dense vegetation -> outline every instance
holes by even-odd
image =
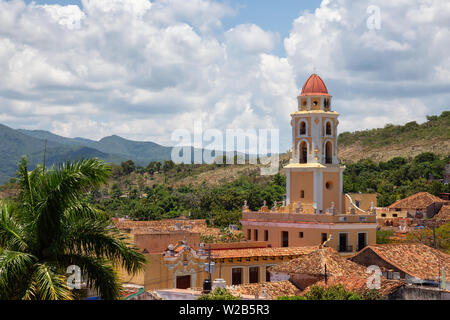
[[[361,295],[346,289],[343,285],[336,285],[326,288],[322,286],[318,285],[312,285],[308,291],[308,292],[301,296],[287,296],[279,297],[278,300],[381,300],[382,298],[377,290],[370,290]]]
[[[258,210],[265,200],[270,208],[274,201],[282,201],[285,193],[285,176],[281,174],[270,177],[260,177],[257,170],[244,171],[236,181],[216,185],[204,183],[197,186],[188,185],[174,186],[168,181],[178,181],[188,176],[195,177],[202,173],[215,170],[222,165],[195,165],[175,164],[171,161],[151,162],[146,168],[137,166],[131,160],[124,162],[119,166],[113,166],[113,181],[109,189],[105,188],[92,191],[90,201],[112,216],[125,216],[138,220],[157,220],[185,216],[195,219],[206,219],[219,227],[227,227],[231,224],[239,225],[243,203],[246,199],[251,210]],[[387,206],[400,199],[421,191],[426,191],[436,195],[443,192],[450,192],[450,185],[446,185],[439,181],[443,176],[445,164],[450,161],[450,157],[441,157],[431,153],[423,153],[413,158],[404,158],[398,157],[385,162],[375,163],[370,160],[362,160],[356,163],[348,164],[344,174],[344,192],[379,193],[378,206]],[[158,182],[148,187],[140,182],[144,175],[153,179],[158,176]]]
[[[450,111],[445,111],[439,116],[427,116],[427,122],[420,124],[414,121],[403,125],[396,125],[388,124],[383,128],[360,131],[352,132],[354,133],[347,132],[341,133],[338,139],[338,143],[343,146],[347,146],[356,143],[361,143],[362,145],[375,148],[393,144],[406,144],[412,141],[421,140],[426,140],[430,141],[434,139],[445,140],[450,140]]]
[[[98,203],[99,208],[115,216],[128,215],[131,219],[142,220],[155,220],[185,216],[195,219],[206,219],[210,221],[214,218],[214,226],[227,227],[231,224],[239,224],[243,204],[246,199],[251,210],[257,210],[263,205],[264,199],[269,205],[276,201],[282,201],[285,193],[285,177],[279,174],[267,182],[251,176],[243,175],[236,181],[218,186],[204,185],[197,187],[182,186],[177,189],[166,185],[156,184],[151,187],[146,187],[141,190],[135,187],[130,189],[128,197],[121,197],[123,192],[116,184],[112,186],[110,198],[96,201],[96,197],[102,196],[100,191],[92,195],[91,200]],[[175,166],[165,173],[169,176],[178,170],[179,166]]]
[[[378,206],[387,206],[398,200],[419,192],[425,191],[435,195],[445,192],[450,192],[450,184],[444,185],[439,179],[443,178],[444,169],[446,164],[450,161],[450,156],[442,157],[429,152],[420,154],[413,159],[400,157],[397,157],[385,162],[376,163],[370,160],[362,160],[353,164],[346,164],[346,169],[344,173],[344,192],[349,193],[355,192],[368,193],[379,193]]]
[[[199,297],[198,300],[241,300],[240,297],[237,297],[230,293],[227,289],[223,288],[216,288],[215,290],[208,294],[204,294]]]

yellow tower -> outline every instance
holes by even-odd
[[[340,165],[337,155],[337,139],[338,113],[333,111],[331,105],[332,96],[330,96],[323,80],[318,75],[312,74],[304,85],[301,94],[298,98],[298,110],[291,115],[292,137],[292,146],[290,163],[284,168],[287,176],[287,204],[295,205],[299,210],[313,212],[317,214],[326,213],[336,214],[343,213],[343,172],[345,167]]]

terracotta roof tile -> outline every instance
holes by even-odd
[[[446,205],[443,205],[438,213],[433,218],[433,219],[440,220],[450,220],[450,204]]]
[[[441,269],[444,267],[447,272],[446,279],[450,281],[450,259],[450,255],[444,253],[440,251],[423,244],[415,243],[406,243],[404,244],[394,244],[372,245],[365,248],[356,255],[362,254],[366,250],[371,250],[382,259],[409,275],[424,280],[431,280],[435,281],[439,279]]]
[[[257,248],[235,249],[215,250],[211,250],[212,256],[216,259],[241,258],[251,257],[278,256],[291,256],[307,254],[319,248],[316,246],[311,247],[299,247],[277,248]]]
[[[152,233],[169,232],[182,231],[186,232],[199,233],[203,235],[209,235],[218,236],[222,234],[221,230],[218,228],[212,228],[208,227],[205,220],[180,220],[172,219],[149,221],[138,221],[114,219],[113,221],[117,228],[124,230],[129,230],[135,234]],[[242,231],[233,230],[232,233],[239,233]]]
[[[356,275],[367,277],[366,268],[358,264],[348,260],[340,255],[337,251],[332,248],[322,248],[324,249],[319,249],[283,264],[278,265],[271,268],[270,271],[275,272],[293,274],[323,275],[325,271],[325,263],[327,268],[327,274],[335,276],[346,276],[348,277]]]
[[[329,277],[326,285],[324,279],[314,284],[319,286],[328,287],[336,285],[343,285],[346,289],[354,292],[358,294],[362,294],[368,291],[367,282],[367,274],[366,277]],[[405,284],[405,281],[399,280],[390,280],[382,278],[380,287],[379,292],[382,296],[386,296],[394,292],[398,289]],[[302,296],[310,290],[311,285],[302,292]]]
[[[276,299],[281,296],[297,296],[301,294],[301,291],[294,285],[289,281],[280,281],[276,282],[268,282],[251,284],[247,284],[236,286],[231,286],[227,288],[235,295],[252,295],[258,294],[258,296],[262,298],[266,295],[271,299]]]
[[[397,201],[388,207],[392,209],[424,209],[433,203],[438,202],[445,202],[445,201],[437,197],[426,192],[420,192],[405,198]]]

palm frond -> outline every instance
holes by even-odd
[[[55,268],[45,263],[40,263],[36,265],[31,277],[31,284],[22,299],[29,300],[73,300],[72,292],[66,283],[67,280],[65,276],[58,274],[55,270]]]
[[[10,299],[15,298],[14,293],[20,292],[20,287],[22,287],[28,276],[29,272],[33,265],[37,260],[35,256],[26,253],[2,249],[0,255],[0,297],[3,299]]]
[[[27,251],[28,245],[24,239],[22,226],[10,214],[8,205],[0,203],[0,247],[11,250],[22,251]]]
[[[130,243],[125,235],[107,221],[101,221],[83,218],[65,220],[64,224],[63,233],[58,244],[63,245],[66,252],[75,253],[79,254],[83,253],[109,259],[114,264],[120,265],[131,274],[135,274],[143,269],[146,262],[146,258],[135,246]]]
[[[110,173],[110,167],[104,162],[97,159],[90,159],[73,162],[68,161],[56,168],[52,168],[49,172],[41,176],[40,190],[38,192],[40,200],[37,206],[38,210],[37,227],[40,242],[42,246],[48,246],[52,240],[60,231],[61,217],[68,207],[79,201],[88,189],[99,185],[105,183]]]

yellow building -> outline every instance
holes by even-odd
[[[192,289],[201,290],[204,280],[209,278],[207,267],[211,258],[212,271],[211,280],[223,279],[226,285],[235,285],[257,283],[262,283],[270,281],[270,275],[268,268],[290,260],[318,249],[318,247],[280,248],[268,248],[265,242],[255,242],[249,243],[245,242],[225,244],[211,244],[211,253],[206,245],[202,245],[197,249],[189,246],[185,240],[176,245],[169,245],[166,251],[159,253],[146,253],[148,261],[144,271],[135,276],[131,276],[123,269],[119,270],[119,275],[123,283],[143,286],[145,290],[172,289]]]
[[[306,82],[298,99],[298,110],[291,115],[292,137],[291,162],[284,168],[287,180],[286,190],[287,190],[286,200],[281,208],[275,206],[270,210],[266,205],[258,212],[250,212],[244,204],[242,223],[244,235],[250,240],[261,240],[266,241],[273,247],[291,247],[319,245],[329,239],[327,245],[336,249],[343,254],[358,251],[367,246],[376,242],[376,231],[377,225],[374,204],[370,205],[367,211],[353,205],[346,207],[345,202],[346,197],[343,193],[343,172],[346,168],[340,164],[337,155],[337,143],[338,113],[332,110],[332,99],[322,79],[314,73]]]

